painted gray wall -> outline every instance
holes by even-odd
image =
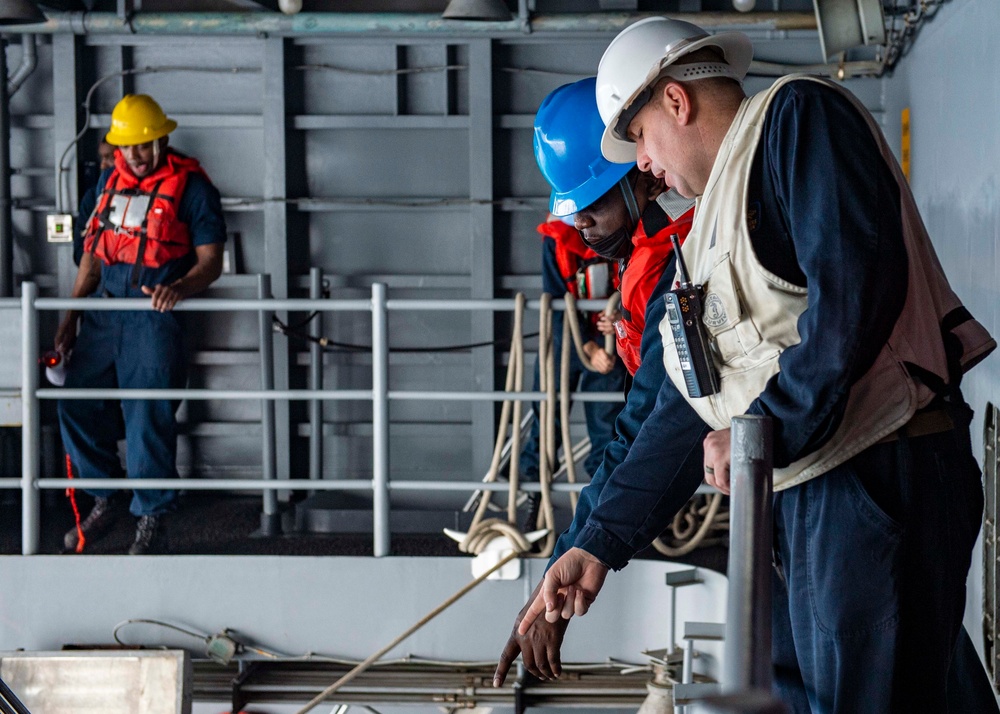
[[[135,618],[160,619],[207,635],[231,627],[237,638],[264,649],[294,656],[308,652],[360,660],[383,647],[471,580],[469,559],[461,558],[173,557],[92,556],[77,558],[0,556],[5,587],[0,588],[0,650],[56,650],[68,643],[97,645],[113,643],[112,631],[119,622]],[[626,662],[645,663],[642,651],[666,646],[670,600],[664,574],[687,566],[639,560],[607,581],[601,602],[585,617],[570,624],[563,651],[564,662],[604,662],[610,657]],[[387,661],[410,654],[423,658],[468,661],[495,661],[506,642],[514,616],[543,572],[544,560],[528,560],[520,580],[483,583],[384,657]],[[678,621],[723,622],[726,609],[726,584],[724,576],[699,569],[701,583],[678,589]],[[196,656],[203,651],[198,640],[157,627],[137,623],[120,630],[119,638],[126,643],[189,649]],[[707,642],[700,645],[696,671],[718,677],[720,644]]]
[[[1000,25],[1000,6],[988,0],[954,0],[944,5],[934,20],[925,25],[915,46],[892,77],[885,79],[885,129],[893,146],[899,147],[901,109],[911,107],[911,186],[946,273],[953,286],[973,314],[995,335],[1000,334],[1000,297],[997,276],[1000,241],[1000,176],[997,159],[1000,154],[1000,127],[996,119],[1000,106],[1000,77],[991,28]],[[987,402],[1000,402],[1000,361],[994,356],[968,374],[962,388],[977,417],[971,429],[978,458],[982,457],[982,417]],[[980,651],[982,647],[982,545],[977,545],[969,580],[966,625]]]

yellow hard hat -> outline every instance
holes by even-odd
[[[146,94],[129,94],[117,103],[112,112],[111,128],[105,138],[107,143],[117,146],[127,146],[147,143],[166,136],[177,127],[177,123],[167,117],[157,102]]]

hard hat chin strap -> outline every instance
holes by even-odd
[[[159,168],[160,146],[160,140],[158,139],[152,142],[153,171]]]
[[[628,211],[630,220],[629,233],[633,233],[638,226],[641,216],[638,207],[637,201],[634,190],[634,183],[638,181],[638,172],[635,173],[635,181],[630,182],[629,177],[634,171],[629,171],[626,175],[619,180],[618,185],[622,193],[623,198]]]

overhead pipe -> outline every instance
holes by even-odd
[[[129,35],[133,34],[267,36],[360,35],[401,36],[405,35],[474,36],[523,36],[525,32],[535,33],[597,35],[616,33],[638,20],[649,17],[665,17],[659,13],[598,13],[538,15],[497,22],[445,20],[438,14],[412,13],[301,13],[290,15],[275,13],[136,13],[126,25],[115,13],[52,12],[45,23],[6,27],[8,33]],[[735,12],[698,12],[667,15],[691,22],[710,30],[778,31],[817,30],[815,14],[811,12],[763,12],[746,14]]]
[[[18,91],[26,79],[30,76],[37,66],[37,36],[33,34],[24,34],[22,37],[22,53],[21,60],[17,68],[12,72],[7,80],[7,91],[8,99]]]

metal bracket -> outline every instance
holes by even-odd
[[[261,663],[255,662],[238,661],[239,671],[237,675],[232,681],[232,693],[231,712],[238,712],[243,711],[246,705],[250,703],[250,698],[243,692],[243,688],[257,673],[261,667]]]
[[[983,629],[987,668],[995,690],[1000,691],[1000,633],[997,628],[1000,615],[997,591],[1000,580],[1000,563],[998,559],[998,543],[997,520],[1000,507],[998,484],[998,456],[1000,452],[998,440],[998,424],[1000,413],[992,403],[988,403],[984,419],[984,456],[983,460],[984,474],[985,508],[983,534]]]

